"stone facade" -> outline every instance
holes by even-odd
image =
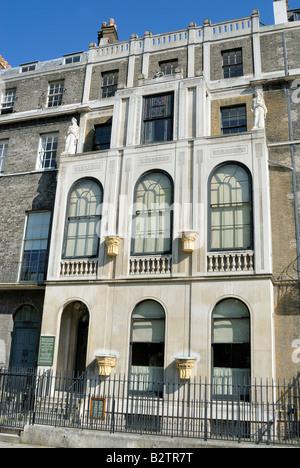
[[[298,267],[299,244],[296,182],[299,178],[298,80],[300,67],[299,52],[296,46],[300,28],[299,21],[260,27],[258,13],[255,9],[249,17],[215,25],[206,20],[201,28],[192,22],[187,29],[154,36],[149,30],[142,39],[133,34],[128,42],[118,42],[115,26],[103,24],[98,46],[92,43],[88,52],[81,55],[81,60],[66,64],[63,58],[40,64],[26,75],[13,68],[0,74],[6,90],[16,89],[13,112],[0,115],[0,142],[8,142],[4,170],[0,183],[2,201],[0,254],[7,264],[20,261],[24,236],[24,223],[27,212],[51,211],[52,227],[49,248],[47,282],[42,285],[19,284],[17,279],[5,281],[6,274],[2,267],[1,293],[0,338],[4,344],[3,363],[8,366],[16,303],[12,290],[18,292],[20,300],[40,308],[44,297],[41,336],[54,336],[53,370],[77,371],[80,359],[84,358],[84,368],[96,376],[99,371],[96,356],[115,356],[113,372],[126,373],[132,368],[133,330],[133,314],[139,304],[152,300],[164,310],[164,371],[174,377],[178,374],[178,356],[193,359],[191,375],[211,378],[214,373],[212,323],[216,306],[225,299],[243,302],[249,312],[251,378],[292,378],[300,371],[296,346],[300,338],[299,320]],[[251,246],[237,249],[211,249],[211,202],[208,189],[213,172],[226,164],[245,169],[251,183]],[[148,173],[166,174],[172,183],[172,220],[169,252],[134,255],[132,250],[135,221],[134,204],[138,182]],[[97,181],[103,197],[102,211],[94,214],[97,219],[98,251],[94,256],[66,256],[67,230],[72,216],[68,206],[73,188],[83,181]],[[146,104],[154,97],[154,106],[171,95],[169,114],[172,129],[167,133],[166,113],[159,116],[164,120],[164,137],[159,141],[146,138],[147,123]],[[58,134],[56,167],[48,171],[37,170],[36,163],[40,135]],[[222,132],[222,109],[245,107],[243,131]],[[225,78],[222,53],[241,51],[243,69],[242,74]],[[268,112],[262,128],[254,130],[253,98],[256,90],[262,91]],[[80,127],[76,154],[64,153],[65,136],[73,116]],[[102,73],[118,71],[116,88],[110,97],[101,97]],[[64,91],[60,105],[48,109],[49,83],[64,82]],[[110,142],[103,150],[94,147],[95,127],[109,126]],[[160,63],[178,60],[177,68],[168,73],[159,73]],[[183,241],[188,232],[193,234],[193,247],[184,248]],[[111,236],[118,240],[108,252]],[[79,331],[85,345],[79,345]]]

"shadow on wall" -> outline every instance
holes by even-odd
[[[32,211],[46,210],[53,211],[54,204],[55,200],[56,187],[57,183],[57,172],[52,171],[48,172],[44,172],[41,176],[38,182],[37,194],[33,200],[32,205]]]

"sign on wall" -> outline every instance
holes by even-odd
[[[38,365],[41,366],[52,366],[53,364],[55,337],[53,336],[42,336],[41,335],[40,340],[38,359]]]

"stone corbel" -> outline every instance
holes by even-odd
[[[106,376],[110,376],[112,371],[112,368],[114,368],[116,364],[116,356],[110,355],[97,355],[95,356],[97,361],[99,371],[99,375]]]
[[[105,241],[107,248],[107,254],[110,256],[114,257],[118,255],[119,253],[119,248],[122,238],[116,235],[110,235],[105,237]]]
[[[180,379],[185,380],[189,380],[191,377],[192,370],[195,364],[196,360],[196,358],[190,357],[177,357],[179,358],[175,358],[176,362],[176,367],[179,371],[179,375]]]
[[[184,230],[186,231],[182,231],[182,241],[183,251],[186,252],[190,253],[194,251],[195,249],[196,242],[197,236],[197,231],[189,230]]]

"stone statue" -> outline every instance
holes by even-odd
[[[79,129],[76,118],[72,118],[72,124],[69,126],[66,138],[65,150],[64,153],[69,154],[75,154],[77,145],[77,141],[79,137]]]
[[[252,102],[252,109],[251,109],[254,114],[254,125],[252,129],[252,130],[261,129],[265,128],[265,121],[267,113],[268,112],[265,103],[263,96],[263,94],[261,90],[256,90],[255,92],[255,96]]]

